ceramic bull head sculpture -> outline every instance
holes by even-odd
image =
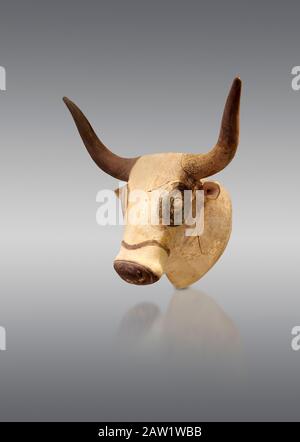
[[[150,223],[141,225],[126,223],[124,236],[119,253],[114,262],[115,271],[127,282],[142,285],[154,283],[165,273],[173,285],[178,288],[184,288],[197,281],[214,265],[225,249],[231,233],[231,201],[228,192],[217,181],[209,181],[207,178],[219,172],[228,165],[236,153],[239,137],[239,115],[241,88],[241,80],[237,77],[233,82],[225,106],[218,141],[214,147],[206,153],[163,153],[130,158],[123,158],[110,151],[98,138],[87,119],[75,104],[66,97],[64,101],[71,113],[83,141],[91,157],[103,171],[120,180],[127,182],[128,197],[134,190],[143,190],[147,195],[158,189],[169,192],[174,190],[195,192],[200,189],[204,197],[203,223],[204,227],[199,235],[187,236],[185,224],[175,225],[170,221],[169,225],[154,225]],[[137,202],[126,199],[126,211],[136,209]]]

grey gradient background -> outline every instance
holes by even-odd
[[[291,328],[300,324],[299,263],[299,124],[300,94],[291,89],[291,68],[299,63],[299,2],[193,1],[0,1],[0,64],[7,69],[7,92],[0,92],[1,170],[1,229],[0,325],[7,330],[7,352],[0,352],[0,420],[298,420],[300,404],[300,354],[291,350]],[[117,153],[126,156],[172,151],[200,152],[210,149],[217,137],[224,103],[232,79],[239,74],[244,82],[241,113],[241,140],[237,156],[229,167],[217,177],[231,192],[234,211],[233,233],[225,254],[213,269],[190,289],[176,294],[166,277],[153,286],[141,287],[128,285],[117,276],[112,267],[122,236],[122,227],[99,227],[95,220],[97,205],[95,199],[98,189],[117,187],[117,181],[98,170],[87,154],[61,98],[66,94],[84,110],[104,142]],[[187,338],[174,346],[161,344],[159,332],[149,346],[145,338],[124,338],[127,332],[117,333],[123,318],[133,308],[143,302],[150,303],[164,313],[179,295],[185,309],[204,315],[201,302],[209,299],[206,318],[225,311],[240,335],[242,344],[241,356],[232,358],[226,343],[211,357],[210,336],[222,336],[223,320],[209,326],[192,328],[194,347],[187,349]]]

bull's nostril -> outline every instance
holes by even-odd
[[[140,285],[144,285],[151,284],[157,281],[160,278],[155,274],[148,268],[140,264],[134,262],[123,260],[116,260],[114,263],[114,268],[121,278],[127,282],[133,284]]]

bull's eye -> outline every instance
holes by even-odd
[[[183,224],[184,214],[184,194],[183,190],[175,189],[175,190],[160,198],[159,201],[159,215],[160,223],[164,225],[169,225],[167,226],[174,227]]]

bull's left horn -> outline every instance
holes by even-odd
[[[94,161],[103,171],[116,178],[123,181],[128,181],[130,172],[138,157],[134,158],[123,158],[111,152],[101,141],[97,136],[89,122],[79,108],[70,100],[66,96],[62,99],[67,106],[72,115],[78,130],[85,145],[90,155]]]
[[[239,118],[240,104],[241,88],[242,84],[241,80],[237,76],[234,80],[225,105],[218,141],[214,148],[210,152],[203,154],[185,154],[183,157],[182,164],[184,171],[198,179],[210,176],[224,169],[230,162],[233,158],[236,152],[239,140]]]

